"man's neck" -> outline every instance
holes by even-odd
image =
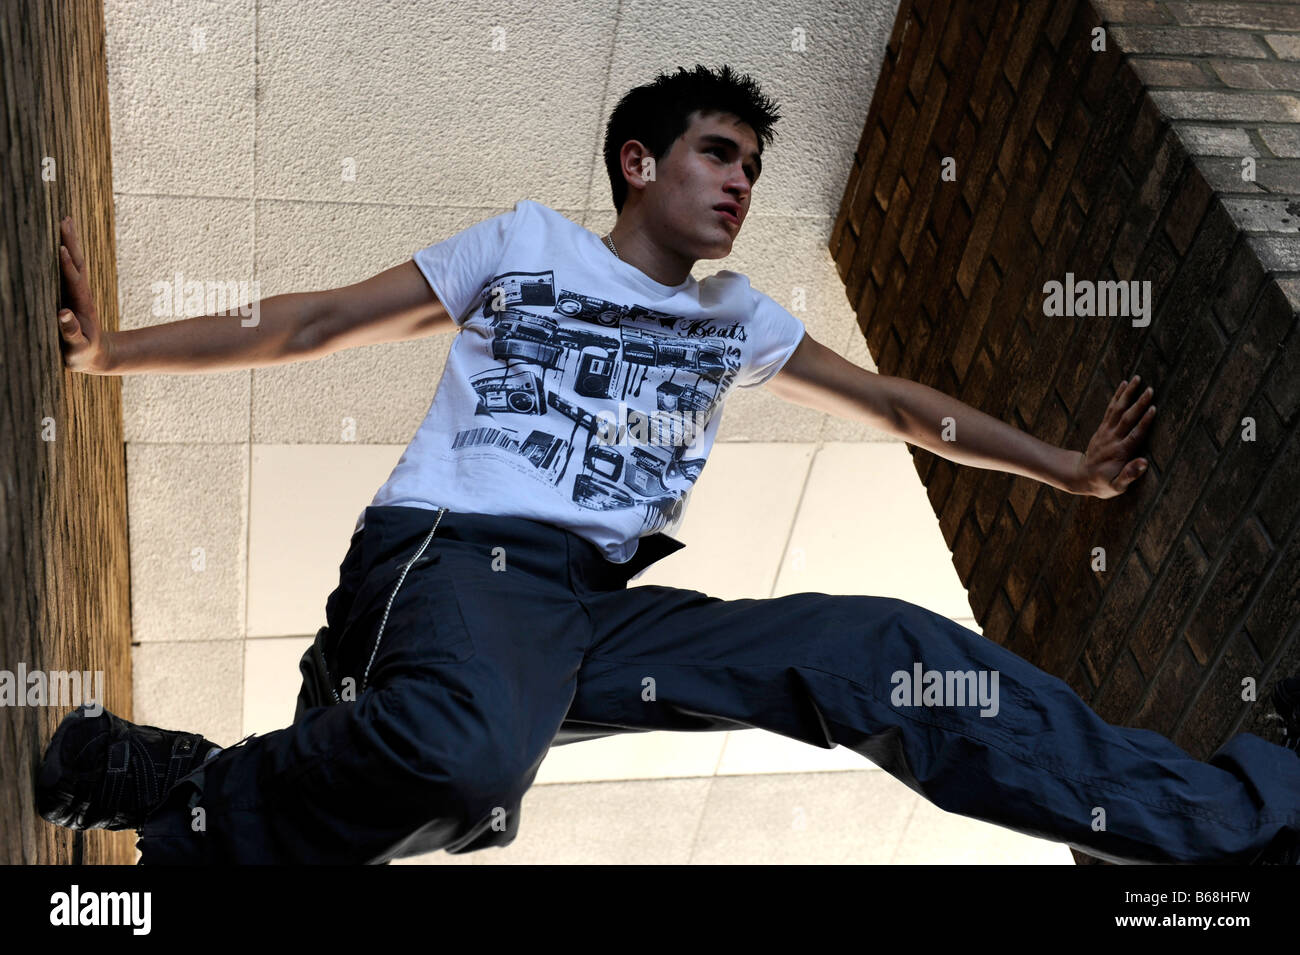
[[[619,258],[636,268],[661,285],[676,286],[686,281],[690,275],[694,260],[683,257],[672,251],[654,243],[649,237],[649,231],[627,217],[621,217],[610,234],[613,240]]]

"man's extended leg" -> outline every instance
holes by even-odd
[[[769,599],[721,600],[696,591],[647,585],[586,596],[597,637],[583,666],[566,727],[589,736],[635,730],[710,730],[757,727],[828,749],[839,743],[861,754],[943,809],[1072,846],[1114,862],[1246,862],[1300,834],[1300,755],[1250,734],[1237,734],[1207,762],[1198,761],[1156,732],[1107,724],[1066,684],[984,637],[922,607],[895,598],[804,593]],[[966,706],[921,692],[914,701],[901,694],[926,685],[925,671],[971,675],[994,693],[996,708],[973,695]]]

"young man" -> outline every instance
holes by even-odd
[[[799,320],[734,271],[693,280],[695,261],[726,257],[747,215],[776,112],[749,78],[695,68],[630,91],[612,113],[604,147],[619,221],[603,239],[538,203],[525,200],[365,282],[326,293],[268,298],[254,330],[233,319],[203,318],[106,336],[97,326],[74,236],[64,260],[75,312],[64,333],[69,366],[94,373],[223,369],[313,358],[348,347],[459,330],[428,414],[386,483],[360,516],[315,644],[303,660],[304,681],[293,726],[222,749],[201,736],[70,713],[51,742],[37,787],[41,815],[64,826],[139,829],[142,862],[381,862],[436,849],[462,853],[515,840],[522,800],[550,746],[624,732],[758,727],[825,748],[841,744],[870,759],[941,808],[1070,845],[1111,861],[1244,862],[1287,857],[1300,834],[1300,758],[1289,749],[1243,733],[1202,763],[1154,732],[1105,724],[1065,683],[946,618],[893,597],[810,594],[725,601],[683,588],[625,586],[651,563],[683,545],[671,537],[707,458],[730,389],[765,385],[785,399],[870,423],[957,462],[1029,476],[1071,493],[1112,498],[1138,478],[1146,462],[1134,455],[1155,413],[1137,378],[1120,384],[1085,452],[1060,450],[930,388],[858,368],[810,338]],[[970,699],[942,698],[897,677],[932,673],[974,677]],[[945,417],[956,421],[956,442],[940,437]]]

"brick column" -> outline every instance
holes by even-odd
[[[1136,373],[1156,390],[1157,417],[1145,451],[1153,467],[1119,499],[1081,498],[1011,474],[961,466],[909,445],[984,634],[1069,682],[1106,720],[1160,731],[1202,760],[1237,731],[1273,736],[1264,720],[1271,683],[1300,669],[1300,497],[1293,488],[1300,465],[1300,94],[1300,5],[1275,3],[902,0],[830,244],[878,370],[923,382],[1054,444],[1082,451],[1119,381]],[[1150,282],[1150,322],[1127,316],[1046,314],[1048,282]],[[1243,681],[1254,681],[1258,702],[1243,698]]]

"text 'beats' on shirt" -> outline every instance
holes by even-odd
[[[415,253],[415,262],[459,328],[428,413],[371,506],[397,505],[528,518],[562,527],[592,542],[613,562],[624,563],[634,555],[639,537],[659,531],[672,534],[680,525],[690,492],[704,467],[720,422],[723,403],[731,388],[759,386],[778,371],[802,340],[804,324],[738,273],[723,270],[699,282],[690,277],[679,286],[662,285],[611,253],[598,236],[545,205],[522,199],[514,208]]]

